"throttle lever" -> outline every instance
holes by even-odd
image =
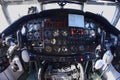
[[[102,31],[101,42],[101,48],[104,49],[105,48],[105,44],[104,46],[106,37],[106,32],[104,31]]]
[[[22,44],[22,35],[20,30],[18,30],[17,33],[17,43],[18,41],[17,47],[21,48],[22,46],[21,42]]]

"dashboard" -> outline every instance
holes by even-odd
[[[104,18],[102,16],[87,12],[86,13],[79,10],[67,9],[57,9],[53,10],[49,10],[43,11],[41,13],[28,15],[23,17],[11,25],[5,30],[1,33],[8,37],[10,35],[17,40],[16,38],[16,34],[18,30],[21,31],[22,37],[22,42],[20,42],[24,48],[25,46],[29,52],[34,54],[36,55],[55,56],[69,56],[78,55],[85,56],[88,54],[95,54],[95,50],[98,45],[102,43],[102,41],[103,31],[105,34],[105,38],[104,42],[107,43],[112,42],[112,44],[115,43],[117,44],[118,39],[117,37],[120,32],[114,27]],[[51,57],[50,60],[54,58],[52,57]]]
[[[78,54],[82,54],[80,55],[87,53],[94,53],[95,50],[94,50],[100,41],[98,37],[101,37],[102,27],[103,26],[91,19],[85,18],[84,15],[78,14],[66,14],[66,15],[51,17],[41,19],[41,18],[36,19],[28,21],[28,22],[24,24],[22,30],[22,32],[23,34],[25,30],[26,32],[26,34],[25,35],[27,40],[28,50],[37,54],[42,54],[59,55],[67,55]]]

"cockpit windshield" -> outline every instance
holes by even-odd
[[[116,6],[112,6],[100,5],[87,5],[87,3],[84,7],[84,11],[88,11],[93,13],[98,14],[104,17],[110,22],[111,22],[114,16],[115,10],[116,10]]]
[[[0,32],[4,30],[8,25],[7,21],[4,14],[2,10],[2,6],[0,4]]]
[[[2,12],[5,12],[0,4],[0,14],[2,18],[0,18],[0,28],[1,26],[0,32],[10,24],[18,19],[23,16],[28,14],[29,9],[34,8],[36,8],[36,12],[40,12],[41,10],[41,8],[40,3],[37,3],[33,2],[35,3],[25,4],[17,4],[7,5],[7,18],[9,17],[9,22],[7,22],[8,19],[6,19],[5,14]],[[74,4],[68,3],[64,6],[64,8],[68,8],[82,10],[85,12],[88,12],[86,11],[91,12],[97,14],[98,14],[104,17],[112,24],[114,15],[115,15],[116,10],[116,6],[114,5],[108,5],[94,4],[96,3],[92,4],[91,3],[89,4],[85,3],[83,4],[84,6],[78,4]],[[52,3],[48,4],[45,4],[43,7],[44,10],[53,9],[60,8],[60,6],[56,3]]]

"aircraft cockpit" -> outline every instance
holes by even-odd
[[[2,12],[7,23],[6,27],[0,24],[2,26],[5,28],[0,32],[0,80],[120,80],[120,51],[119,53],[120,47],[120,1],[118,0],[18,0],[0,0],[0,4]],[[16,16],[15,12],[17,14],[17,18]]]

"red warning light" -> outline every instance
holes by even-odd
[[[71,29],[71,34],[74,35],[75,33],[74,29]]]
[[[80,60],[82,62],[84,60],[82,56],[81,55]]]
[[[80,33],[78,34],[83,35],[84,33],[84,32],[81,28],[80,31]]]

